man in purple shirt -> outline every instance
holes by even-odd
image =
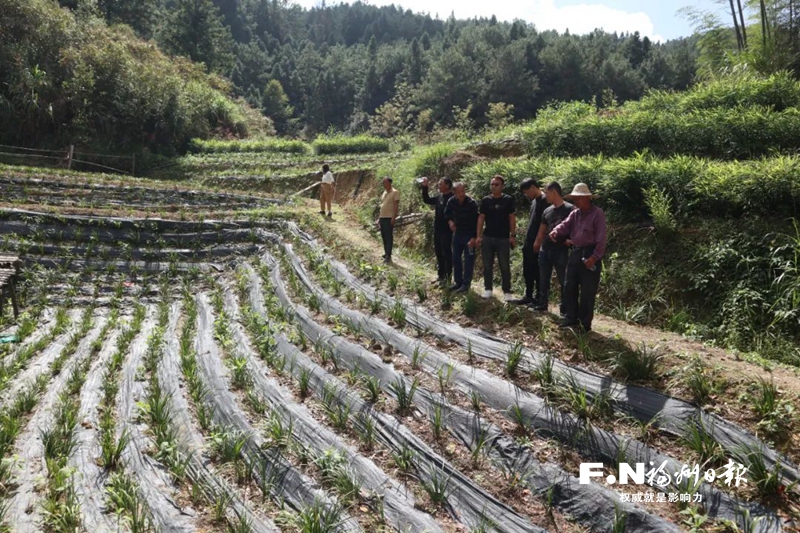
[[[602,265],[601,261],[605,253],[607,232],[605,216],[602,210],[593,204],[591,200],[594,196],[585,183],[577,183],[571,194],[566,196],[576,207],[563,222],[558,225],[548,236],[554,241],[566,238],[570,240],[572,246],[567,267],[564,291],[565,311],[566,318],[561,325],[562,328],[580,327],[587,332],[591,330],[596,295],[599,284]]]

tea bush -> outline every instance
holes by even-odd
[[[390,152],[390,140],[364,135],[357,136],[319,136],[312,144],[315,151],[319,155],[328,154],[365,153],[386,152]]]
[[[645,191],[655,187],[671,198],[677,219],[693,216],[739,217],[744,216],[794,217],[800,212],[800,157],[784,156],[739,162],[722,162],[688,156],[677,156],[665,159],[641,155],[631,158],[607,158],[600,156],[589,156],[577,158],[562,158],[548,157],[525,159],[506,158],[482,162],[466,169],[464,173],[472,195],[478,197],[487,194],[490,176],[501,173],[506,179],[506,192],[516,195],[523,206],[519,183],[526,177],[533,177],[543,182],[550,176],[554,177],[568,193],[576,182],[584,182],[601,198],[600,202],[617,222],[650,220],[651,216],[645,202]]]
[[[561,108],[563,113],[555,112],[520,129],[519,132],[531,155],[547,154],[555,156],[580,156],[598,154],[609,156],[629,156],[637,152],[647,151],[662,156],[682,154],[721,159],[747,159],[775,153],[794,153],[800,148],[800,110],[792,107],[778,112],[762,106],[700,109],[681,113],[669,111],[640,110],[630,105],[615,110],[595,110],[588,104],[571,104]]]
[[[252,140],[250,139],[244,140],[192,139],[189,145],[189,151],[196,153],[224,153],[253,152],[306,154],[309,150],[308,145],[302,141],[281,139]]]

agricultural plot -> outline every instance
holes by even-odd
[[[21,255],[25,264],[21,292],[26,313],[9,329],[20,341],[0,346],[0,531],[292,531],[565,532],[598,531],[660,532],[714,530],[773,532],[789,531],[800,472],[792,459],[723,417],[657,391],[595,374],[548,355],[439,318],[434,311],[387,290],[366,272],[351,270],[292,220],[292,211],[263,196],[209,190],[195,191],[173,184],[133,180],[118,188],[74,177],[35,177],[5,173],[1,179],[8,204],[53,206],[56,213],[8,208],[0,212],[0,251]],[[674,454],[676,448],[698,458],[702,472],[647,482],[657,501],[636,501],[637,485],[607,485],[606,475],[621,476],[619,463],[642,463],[679,472],[687,456]],[[203,213],[228,213],[218,221],[67,214],[83,198],[91,198],[93,210],[112,213],[121,205],[154,212],[166,205]],[[725,471],[731,461],[747,466],[746,485],[703,479],[705,470]],[[602,476],[580,483],[580,463],[602,462]]]

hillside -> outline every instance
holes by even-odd
[[[242,101],[233,98],[231,83],[186,60],[167,56],[153,42],[141,39],[128,27],[119,25],[110,27],[97,17],[63,8],[51,0],[3,0],[0,4],[0,92],[0,143],[31,148],[62,148],[74,143],[87,151],[147,155],[151,153],[170,155],[185,150],[190,139],[214,134],[240,136],[273,133],[270,121]]]

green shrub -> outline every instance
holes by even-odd
[[[353,136],[345,136],[319,136],[312,144],[315,151],[319,155],[328,154],[366,153],[385,152],[390,152],[390,140],[365,135]]]
[[[697,85],[687,92],[679,93],[664,91],[653,91],[641,100],[636,107],[645,110],[677,112],[718,107],[733,108],[737,107],[764,106],[779,111],[800,105],[800,85],[788,71],[773,74],[766,78],[761,76],[739,72],[733,75]]]
[[[635,109],[635,106],[624,106],[612,112],[603,110],[582,113],[576,117],[574,110],[579,106],[567,106],[560,112],[553,113],[546,118],[541,117],[519,130],[529,153],[559,156],[579,156],[597,154],[609,156],[628,156],[645,150],[664,156],[683,154],[724,159],[741,159],[757,157],[775,152],[790,153],[800,148],[800,110],[792,107],[778,112],[762,106],[690,110],[684,113]],[[584,103],[582,110],[587,111]]]
[[[189,145],[189,151],[196,153],[264,152],[271,153],[283,153],[304,154],[308,152],[308,145],[302,141],[281,139],[251,140],[222,140],[212,139],[208,140],[198,139],[192,139]]]
[[[607,156],[627,156],[647,150],[658,155],[684,154],[725,159],[751,158],[776,152],[793,153],[800,147],[797,134],[800,130],[800,85],[789,73],[781,72],[767,78],[754,75],[736,75],[701,84],[684,93],[654,91],[639,101],[631,101],[620,107],[598,110],[593,105],[581,102],[561,103],[540,111],[537,119],[516,129],[517,134],[526,142],[529,153],[533,155],[576,156],[603,154]]]

